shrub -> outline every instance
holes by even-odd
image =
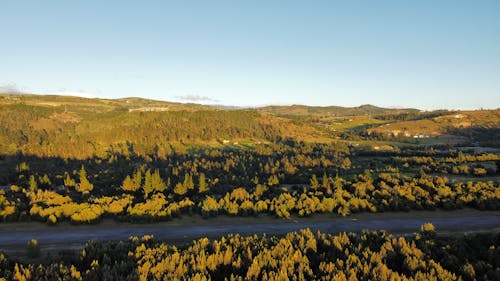
[[[26,248],[27,252],[27,256],[31,258],[36,258],[40,256],[40,247],[37,240],[36,239],[32,239],[32,240],[28,242]]]

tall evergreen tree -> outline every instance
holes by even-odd
[[[199,176],[199,193],[204,193],[209,191],[208,185],[206,181],[206,178],[204,173],[201,173]]]
[[[315,174],[313,174],[310,180],[310,182],[311,188],[315,190],[319,188],[319,182]]]
[[[192,174],[186,174],[184,178],[184,180],[183,185],[184,185],[186,189],[191,190],[195,189],[194,188],[194,184],[193,179],[191,175]]]
[[[29,188],[31,192],[36,192],[36,191],[38,188],[38,186],[35,178],[34,175],[31,175],[29,179]]]
[[[167,188],[166,184],[165,183],[161,177],[158,169],[156,169],[151,178],[153,189],[153,191],[158,192],[164,192]],[[191,181],[192,183],[192,180]]]
[[[127,175],[123,182],[121,186],[122,190],[132,192],[136,191],[134,184],[131,178]]]
[[[92,183],[91,184],[87,178],[87,174],[83,165],[82,166],[80,172],[79,171],[80,180],[79,184],[77,186],[77,191],[78,191],[84,194],[88,193],[92,191],[94,187]]]

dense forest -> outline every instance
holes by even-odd
[[[44,157],[55,157],[85,159],[117,152],[126,154],[132,151],[143,156],[153,154],[162,157],[170,152],[174,144],[211,143],[233,143],[244,140],[251,144],[255,142],[268,141],[272,142],[281,140],[285,136],[299,139],[323,136],[325,133],[304,124],[300,124],[284,118],[260,113],[254,110],[221,110],[214,108],[183,106],[168,104],[150,104],[142,101],[137,106],[135,100],[115,101],[113,103],[91,102],[84,99],[80,105],[71,99],[52,99],[40,101],[29,96],[0,95],[0,154],[14,154],[19,153]]]
[[[90,242],[78,253],[65,252],[44,258],[41,262],[21,262],[0,253],[0,280],[382,280],[500,280],[500,234],[478,234],[463,236],[437,236],[433,224],[425,224],[412,237],[398,237],[384,231],[364,231],[360,233],[347,233],[331,234],[318,232],[314,233],[307,229],[290,233],[282,237],[262,235],[244,236],[236,234],[223,237],[218,240],[200,239],[186,245],[172,245],[149,236],[131,238],[127,241]],[[27,252],[34,258],[38,257],[36,240],[28,244]]]
[[[144,158],[137,154],[112,154],[105,158],[94,158],[83,161],[54,158],[38,158],[19,155],[4,158],[2,183],[6,184],[0,192],[0,219],[6,221],[42,221],[51,224],[66,220],[76,223],[95,223],[106,217],[129,221],[152,221],[167,220],[183,215],[199,214],[205,217],[221,215],[240,216],[271,214],[278,217],[309,216],[315,213],[331,213],[344,216],[357,212],[374,212],[470,208],[496,210],[500,209],[500,190],[497,176],[499,171],[500,154],[465,154],[461,151],[452,150],[438,154],[433,150],[416,151],[412,150],[379,155],[364,155],[340,142],[328,144],[309,144],[290,140],[285,143],[257,145],[253,148],[243,149],[194,148],[188,151],[174,151],[163,159],[152,155]],[[457,176],[466,177],[467,181],[452,179]]]

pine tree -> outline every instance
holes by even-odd
[[[313,174],[310,180],[310,184],[312,189],[314,190],[318,189],[320,185],[319,184],[319,183],[315,174]]]
[[[191,175],[190,174],[186,174],[184,178],[184,180],[183,184],[185,188],[189,190],[193,190],[194,188],[194,183]]]
[[[66,176],[64,180],[64,186],[67,187],[76,187],[76,183],[75,180],[72,179],[69,174],[66,174]]]
[[[134,191],[136,191],[140,189],[142,185],[142,173],[140,169],[138,169],[135,173],[132,178],[132,182]]]
[[[344,158],[341,164],[341,168],[345,169],[349,169],[351,166],[351,162],[349,158],[347,157],[345,158]]]
[[[78,191],[84,194],[88,193],[93,190],[94,187],[93,184],[91,184],[87,178],[87,175],[84,166],[82,165],[79,175],[80,177],[80,182],[77,186],[77,191]]]
[[[180,182],[178,183],[177,183],[174,189],[174,193],[178,195],[182,195],[186,194],[188,190],[187,191],[187,187],[182,183]]]
[[[206,180],[204,172],[199,175],[199,193],[204,193],[209,191],[209,189]]]
[[[231,263],[233,255],[233,251],[231,246],[229,246],[226,250],[224,254],[223,260],[223,264],[226,265],[232,264]]]
[[[277,176],[275,175],[271,175],[268,179],[268,185],[270,186],[274,186],[279,184],[279,180]]]
[[[143,190],[145,197],[149,197],[147,196],[152,193],[154,189],[153,184],[152,175],[150,170],[148,169],[145,174],[144,181]]]
[[[38,188],[38,186],[35,178],[32,174],[29,179],[29,188],[31,192],[36,192],[36,191]]]
[[[327,177],[326,173],[324,173],[322,179],[322,186],[326,191],[327,194],[331,194],[332,190],[331,189],[331,185],[329,177]]]
[[[52,183],[48,175],[46,174],[44,174],[44,176],[40,178],[39,179],[40,183],[46,186],[50,186]]]
[[[257,176],[255,176],[252,180],[252,181],[255,185],[259,184],[259,180]]]
[[[122,184],[121,188],[125,191],[134,192],[136,191],[133,180],[127,175]]]
[[[164,192],[167,188],[166,184],[164,182],[161,177],[158,169],[156,169],[151,178],[152,183],[153,191],[158,192]]]

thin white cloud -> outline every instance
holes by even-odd
[[[83,91],[76,91],[61,89],[62,90],[50,91],[30,91],[25,93],[27,93],[37,95],[49,95],[66,96],[70,96],[86,98],[106,98],[99,95],[91,92]]]
[[[23,91],[20,90],[16,83],[9,82],[11,83],[7,83],[0,85],[0,93],[15,94],[19,94],[23,92]]]
[[[101,90],[96,90],[95,92],[91,92],[84,90],[68,90],[64,88],[60,88],[56,90],[52,89],[48,90],[49,89],[30,89],[23,87],[19,87],[15,82],[10,82],[8,83],[0,84],[0,93],[13,94],[24,94],[47,95],[55,95],[70,96],[74,96],[86,98],[100,98]]]
[[[86,98],[99,98],[99,96],[93,93],[88,92],[84,91],[54,91],[56,92],[51,92],[37,93],[35,94],[52,95],[70,96],[74,96]]]
[[[174,98],[184,101],[197,102],[220,102],[220,100],[213,98],[205,96],[195,95],[186,95],[182,96],[175,96]]]

